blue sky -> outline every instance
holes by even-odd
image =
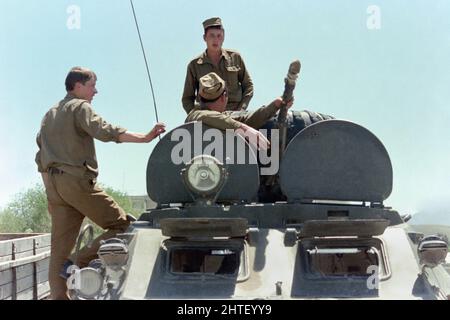
[[[292,59],[301,59],[302,73],[296,89],[295,110],[309,109],[356,122],[366,127],[382,140],[391,157],[394,170],[394,190],[386,203],[403,213],[415,213],[431,202],[449,203],[450,195],[450,139],[450,0],[403,0],[377,1],[351,0],[319,1],[303,0],[265,1],[247,0],[220,2],[192,0],[150,1],[134,0],[152,75],[160,119],[171,129],[184,121],[185,114],[180,102],[187,62],[206,48],[202,39],[202,21],[213,16],[221,16],[226,30],[224,47],[236,49],[242,53],[255,85],[255,94],[249,109],[255,109],[282,93],[284,76]],[[71,66],[79,65],[92,68],[99,77],[97,84],[99,92],[93,103],[94,109],[108,121],[138,132],[148,131],[155,122],[152,100],[129,1],[48,0],[44,1],[0,0],[0,131],[3,141],[0,153],[0,207],[4,206],[16,193],[41,180],[33,160],[36,151],[35,138],[42,116],[55,103],[65,95],[64,79]],[[96,143],[100,170],[99,182],[133,194],[145,194],[145,172],[147,160],[157,141],[147,144],[132,144]],[[71,15],[67,10],[73,4],[80,9],[80,29],[69,29],[66,24]],[[380,29],[369,29],[366,22],[374,16],[366,10],[373,4],[380,9]]]

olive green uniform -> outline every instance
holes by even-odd
[[[220,76],[226,82],[229,100],[225,110],[246,110],[253,95],[253,83],[242,58],[238,52],[227,49],[222,49],[222,55],[218,66],[214,65],[207,55],[206,51],[191,61],[188,65],[183,94],[182,99],[182,103],[185,110],[188,113],[196,107],[197,95],[199,87],[199,79],[210,72],[214,72]]]
[[[256,129],[258,129],[264,125],[266,121],[273,117],[278,110],[273,102],[267,106],[263,106],[255,111],[247,113],[241,113],[237,112],[233,115],[232,112],[226,111],[222,113],[220,112],[207,109],[201,109],[198,107],[191,111],[185,121],[185,122],[200,121],[211,127],[223,130],[230,129],[237,129],[244,123]]]
[[[39,149],[36,158],[39,172],[48,173],[48,181],[44,180],[52,223],[51,236],[51,254],[49,272],[49,277],[52,299],[66,299],[66,280],[60,277],[59,273],[64,263],[68,258],[81,267],[86,266],[90,260],[96,258],[100,240],[114,237],[117,233],[125,231],[130,223],[126,220],[126,214],[115,201],[102,190],[96,183],[98,168],[95,151],[94,138],[107,142],[112,141],[119,142],[117,137],[127,129],[110,125],[94,112],[90,104],[85,100],[78,99],[68,94],[64,99],[48,111],[44,117],[37,138]],[[95,239],[92,247],[81,250],[76,260],[69,256],[75,244],[80,228],[85,217],[87,217],[104,229],[109,230]]]

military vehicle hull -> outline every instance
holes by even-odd
[[[175,143],[170,132],[158,143],[149,159],[147,171],[148,196],[158,203],[158,207],[142,214],[126,233],[101,246],[99,252],[101,266],[80,271],[81,286],[73,288],[74,298],[85,299],[346,299],[448,299],[450,295],[450,276],[443,267],[449,244],[439,237],[426,237],[410,229],[404,217],[384,203],[392,191],[393,174],[390,159],[382,143],[365,128],[347,121],[325,120],[308,126],[292,137],[280,163],[278,175],[268,187],[268,179],[261,179],[258,161],[239,164],[232,161],[227,165],[215,158],[224,151],[205,155],[205,140],[187,162],[175,163],[171,158]],[[179,127],[195,137],[195,122]],[[267,192],[273,187],[278,191],[272,198]],[[249,159],[258,160],[257,156],[249,152]]]
[[[270,205],[239,206],[232,208],[218,208],[227,219],[242,218],[257,222],[258,216],[283,216],[282,212],[296,212],[296,220],[288,216],[283,217],[289,223],[272,228],[248,226],[248,231],[243,237],[194,237],[190,238],[164,236],[159,224],[171,219],[176,222],[181,215],[185,219],[195,219],[204,225],[215,224],[214,218],[198,212],[174,209],[156,210],[145,213],[139,222],[134,223],[128,236],[130,257],[124,272],[124,281],[111,296],[104,298],[128,299],[313,299],[446,299],[450,293],[450,282],[445,286],[441,279],[450,279],[441,266],[422,272],[414,243],[408,233],[408,227],[394,210],[371,209],[371,221],[389,221],[390,226],[380,235],[361,234],[357,237],[351,236],[349,232],[359,233],[354,228],[372,230],[366,223],[368,214],[365,208],[327,205],[318,206],[303,204],[285,204],[276,213]],[[348,224],[342,220],[329,220],[335,232],[348,235],[315,237],[303,237],[295,232],[295,228],[306,221],[321,221],[307,219],[312,215],[319,219],[337,211],[347,211],[352,223]],[[229,262],[228,271],[220,272],[226,262],[214,261],[214,255],[198,257],[198,253],[206,250],[210,253],[227,250],[239,252],[239,263]],[[174,253],[181,250],[188,251],[192,258],[177,258]],[[379,252],[371,255],[363,252],[375,248]],[[315,256],[310,253],[315,250],[322,250],[324,254]],[[440,288],[432,284],[440,281]],[[186,220],[180,220],[184,225]]]

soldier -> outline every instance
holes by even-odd
[[[68,268],[73,262],[82,267],[87,266],[89,261],[96,258],[100,240],[114,237],[117,233],[125,231],[129,225],[124,210],[96,184],[98,169],[93,138],[104,141],[147,143],[165,131],[165,124],[157,123],[152,130],[146,134],[128,132],[125,128],[109,124],[93,111],[91,103],[96,91],[96,74],[87,68],[75,67],[70,70],[65,81],[67,96],[48,111],[44,117],[37,138],[39,150],[36,156],[36,163],[44,181],[52,223],[51,232],[51,253],[49,271],[49,280],[52,299],[68,299],[66,281]],[[78,253],[78,262],[69,256],[73,248],[82,223],[86,216],[107,231],[95,239],[91,248],[85,248]]]
[[[225,110],[246,110],[253,95],[253,84],[242,58],[238,52],[231,50],[222,48],[225,32],[220,18],[215,17],[208,19],[203,22],[204,32],[203,38],[208,48],[199,56],[193,59],[188,65],[182,100],[183,107],[188,114],[195,107],[199,86],[199,79],[210,72],[216,72],[221,78],[225,80],[227,84],[229,99]]]
[[[265,136],[257,130],[264,125],[266,121],[273,117],[283,104],[281,96],[277,98],[267,106],[263,106],[251,113],[233,115],[226,110],[228,99],[228,89],[224,80],[215,73],[211,72],[199,79],[199,89],[200,105],[191,111],[184,122],[201,121],[208,126],[223,130],[230,129],[235,129],[237,134],[248,137],[250,142],[257,141],[256,147],[266,150],[269,146],[269,142]],[[287,103],[287,107],[292,107],[293,99]]]

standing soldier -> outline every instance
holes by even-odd
[[[203,38],[207,46],[206,51],[199,56],[193,59],[188,65],[182,100],[183,107],[188,114],[195,107],[199,88],[199,79],[210,72],[214,72],[226,81],[228,90],[229,98],[226,110],[246,110],[253,95],[253,83],[242,58],[238,52],[231,50],[222,48],[225,32],[220,18],[216,17],[208,19],[203,22],[204,32]]]
[[[49,280],[52,299],[68,299],[66,280],[68,267],[74,263],[81,267],[87,266],[89,261],[96,258],[100,240],[110,238],[127,229],[129,222],[123,209],[96,184],[98,169],[94,144],[94,138],[103,141],[147,143],[165,131],[165,124],[157,124],[148,134],[132,133],[121,127],[111,125],[94,112],[90,103],[97,92],[95,73],[85,68],[73,67],[68,74],[65,83],[67,93],[66,97],[48,111],[44,117],[37,138],[39,150],[36,156],[36,163],[44,181],[52,223],[51,232],[51,253],[49,271]],[[82,223],[85,216],[107,231],[95,239],[91,247],[79,251],[77,262],[69,256],[73,248]]]

